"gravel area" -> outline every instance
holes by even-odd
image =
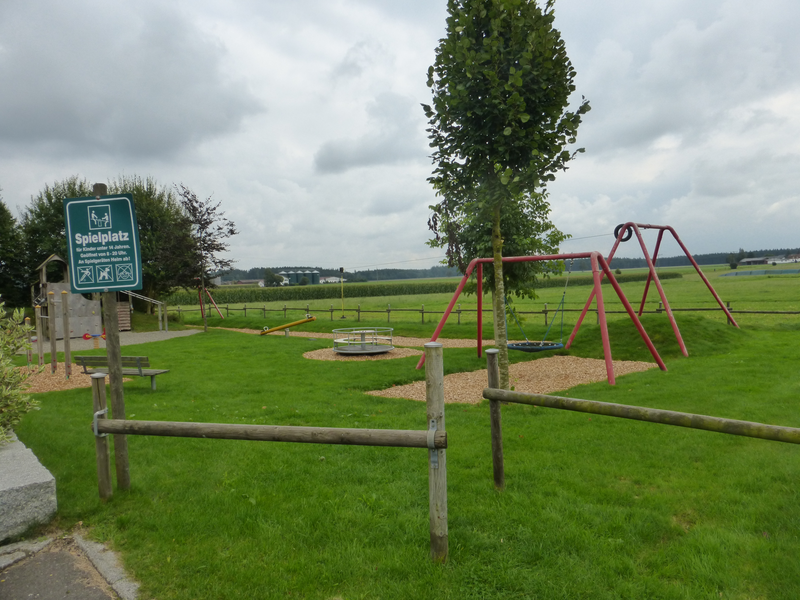
[[[421,356],[423,351],[411,348],[396,348],[385,353],[370,355],[344,355],[336,352],[331,348],[325,348],[304,353],[303,357],[308,359],[326,361],[364,361],[387,360],[401,358],[411,356]]]
[[[418,338],[399,336],[392,336],[393,346],[410,347],[422,347],[431,340],[428,338]],[[476,339],[458,339],[440,338],[436,341],[441,342],[444,348],[470,348],[476,346]],[[295,337],[299,337],[323,339],[332,339],[338,336],[332,333],[322,332],[290,331],[290,336]],[[237,331],[254,334],[260,334],[262,330],[220,328],[233,331]],[[490,346],[494,344],[494,340],[490,339],[483,339],[482,346]],[[284,336],[285,332],[282,330],[266,335]]]
[[[48,362],[40,373],[35,367],[31,369],[30,375],[23,385],[23,391],[30,394],[56,391],[60,391],[79,388],[91,388],[91,376],[84,373],[81,367],[77,365],[72,365],[72,373],[68,379],[65,377],[65,363],[57,363],[57,368],[56,373],[51,373],[51,368]],[[19,367],[18,370],[27,371],[28,367]],[[131,381],[131,378],[123,378],[123,382]]]
[[[603,381],[607,379],[605,363],[602,359],[590,359],[567,356],[554,356],[510,365],[509,371],[510,382],[516,392],[545,394],[565,390],[580,384]],[[456,403],[477,404],[481,402],[483,389],[488,386],[488,377],[486,369],[472,372],[446,375],[444,379],[445,403]],[[425,381],[419,381],[407,385],[397,386],[385,390],[365,392],[371,395],[425,401]],[[647,370],[658,366],[654,363],[627,361],[613,361],[615,376],[618,378],[624,374]]]

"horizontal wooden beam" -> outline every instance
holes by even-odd
[[[670,425],[782,442],[800,444],[800,429],[696,414],[587,400],[536,394],[527,394],[497,389],[485,388],[482,397],[492,400],[561,409]]]
[[[97,423],[98,433],[222,439],[327,444],[423,448],[428,448],[428,432],[415,430],[397,430],[286,426],[230,424],[102,419]],[[445,431],[437,431],[432,435],[435,449],[447,449],[447,435]]]

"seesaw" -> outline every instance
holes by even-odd
[[[266,327],[260,333],[260,335],[264,335],[278,331],[286,329],[293,326],[299,325],[316,320],[316,316],[306,315],[305,319],[300,320],[290,323],[278,326],[272,328]]]

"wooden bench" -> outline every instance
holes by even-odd
[[[156,384],[155,377],[160,374],[169,373],[168,369],[149,369],[150,365],[148,357],[137,356],[133,357],[129,357],[121,356],[122,375],[127,376],[138,376],[143,377],[148,375],[151,379],[151,389],[156,391]],[[75,356],[75,358],[85,374],[102,373],[108,373],[108,356]]]

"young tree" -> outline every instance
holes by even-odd
[[[0,196],[0,295],[13,307],[23,307],[29,304],[28,291],[28,283],[24,265],[24,253],[22,245],[22,233],[16,221]]]
[[[206,282],[230,268],[234,261],[219,255],[228,249],[228,244],[224,241],[238,233],[233,222],[224,217],[224,213],[219,211],[220,203],[213,203],[210,197],[202,201],[188,188],[182,184],[176,187],[180,201],[192,226],[197,260],[201,289],[206,288]],[[204,332],[208,330],[206,312],[204,312]]]
[[[18,309],[9,314],[5,310],[5,303],[0,296],[0,445],[11,441],[12,428],[17,424],[25,413],[36,408],[38,403],[22,392],[23,384],[30,374],[26,371],[15,367],[11,358],[19,351],[28,347],[27,336],[32,326],[25,325],[23,312]]]
[[[493,258],[495,331],[500,350],[501,387],[508,388],[508,365],[503,266],[504,233],[502,228],[504,214],[545,223],[549,210],[544,187],[574,156],[565,147],[574,142],[578,126],[590,106],[584,98],[576,110],[567,111],[575,73],[559,33],[553,26],[554,17],[552,0],[542,9],[535,0],[448,0],[447,33],[437,48],[435,63],[428,70],[428,84],[432,89],[433,103],[423,106],[428,119],[435,170],[430,180],[442,201],[431,207],[438,219],[436,233],[442,233],[447,245],[450,264],[457,264],[458,249],[481,242],[474,232],[486,231],[473,223],[491,223],[491,249]],[[464,237],[473,231],[473,242]]]

